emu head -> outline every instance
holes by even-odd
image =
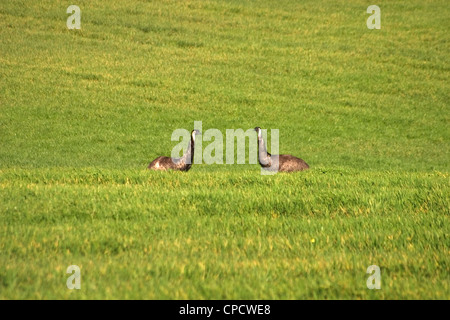
[[[256,127],[253,129],[257,132],[258,138],[259,140],[261,137],[261,128],[260,127]]]
[[[191,132],[191,136],[194,141],[195,141],[195,137],[196,135],[200,135],[202,133],[198,130],[194,130]]]

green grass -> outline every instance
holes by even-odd
[[[377,3],[381,9],[381,30],[367,30],[367,2],[359,1],[132,1],[78,1],[82,14],[80,31],[66,29],[66,8],[73,3],[49,1],[1,1],[0,10],[0,299],[450,299],[450,258],[449,110],[449,26],[447,1],[384,1]],[[189,172],[147,172],[146,165],[158,155],[168,155],[176,143],[169,140],[174,128],[193,129],[194,121],[203,121],[203,132],[210,128],[229,129],[261,127],[280,129],[280,152],[299,156],[311,164],[308,172],[262,176],[258,165],[194,165]],[[67,290],[65,269],[72,263],[81,267],[82,290]],[[381,267],[381,290],[366,289],[367,267],[374,264]]]

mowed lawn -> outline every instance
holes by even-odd
[[[449,167],[450,129],[449,1],[267,1],[116,1],[1,1],[0,13],[0,299],[450,299],[450,179]],[[159,155],[169,156],[177,141],[170,141],[174,129],[193,130],[194,121],[202,121],[202,133],[216,127],[225,137],[227,129],[280,129],[280,152],[302,157],[311,167],[310,171],[263,176],[257,164],[195,164],[189,172],[149,172],[145,166]],[[72,264],[81,267],[81,290],[68,290],[66,268]],[[381,290],[368,290],[366,269],[373,264],[381,268]],[[381,7],[381,30],[369,30],[366,25],[368,5]],[[67,30],[68,5],[81,7],[81,30]],[[211,141],[203,141],[203,150]]]

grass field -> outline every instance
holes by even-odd
[[[0,299],[450,299],[450,189],[449,178],[450,116],[449,1],[266,1],[94,1],[1,1],[0,12]],[[194,165],[189,172],[149,172],[145,166],[160,154],[168,156],[176,143],[170,139],[175,128],[193,129],[194,121],[202,121],[203,131],[215,127],[225,135],[226,129],[262,127],[280,129],[280,152],[302,157],[312,168],[306,172],[262,176],[258,165]],[[368,290],[366,268],[373,264],[381,268],[381,290]],[[381,30],[369,30],[366,25],[368,5],[381,7]],[[81,267],[81,290],[69,290],[66,285],[68,265]],[[81,30],[67,30],[68,5],[81,7]]]

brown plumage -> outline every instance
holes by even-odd
[[[290,155],[283,154],[279,155],[272,155],[268,153],[263,139],[261,133],[261,128],[256,126],[255,130],[258,136],[258,159],[260,164],[265,170],[272,171],[286,172],[301,171],[309,169],[309,165],[303,160],[294,156]]]
[[[191,137],[187,150],[181,158],[174,158],[163,156],[158,157],[149,164],[148,169],[153,170],[164,171],[169,170],[188,171],[191,167],[193,162],[194,156],[195,136],[201,133],[197,130],[193,130],[191,133]]]

